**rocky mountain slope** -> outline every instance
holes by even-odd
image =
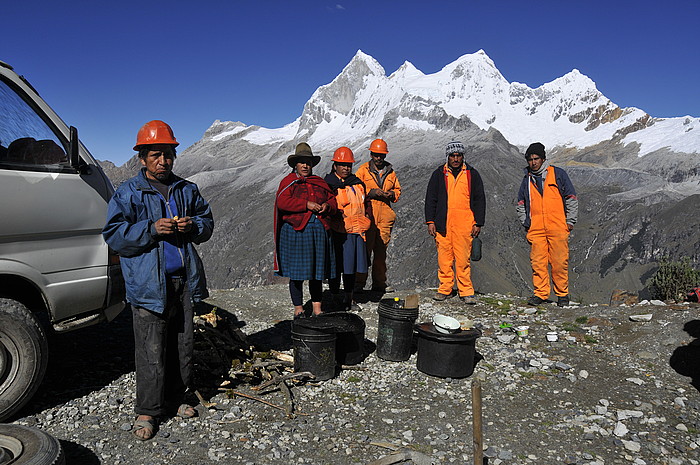
[[[369,141],[379,136],[389,143],[389,161],[394,165],[404,190],[397,207],[398,219],[389,255],[389,277],[394,285],[433,285],[436,281],[434,247],[423,226],[423,198],[429,174],[444,161],[443,147],[451,140],[462,140],[467,147],[466,160],[481,172],[487,195],[487,224],[483,231],[484,259],[474,267],[474,280],[480,292],[507,292],[526,296],[530,291],[528,248],[513,209],[523,167],[522,148],[536,139],[547,145],[549,160],[569,170],[580,200],[580,219],[571,239],[572,292],[576,298],[603,301],[615,287],[642,291],[659,258],[689,256],[696,260],[699,241],[696,215],[700,194],[700,120],[691,117],[663,119],[653,118],[637,108],[619,108],[597,90],[593,82],[576,70],[536,89],[506,81],[484,51],[464,56],[429,76],[407,63],[389,76],[377,61],[360,51],[331,83],[320,87],[310,98],[298,119],[282,128],[270,129],[233,122],[214,121],[201,140],[179,154],[174,171],[195,181],[212,204],[216,219],[215,237],[201,247],[212,287],[227,288],[271,282],[273,196],[280,179],[289,171],[285,160],[299,141],[308,141],[323,160],[314,172],[323,176],[329,170],[332,151],[342,144],[352,147],[361,163],[367,160]],[[137,162],[133,159],[123,167],[107,169],[116,182],[134,172]]]

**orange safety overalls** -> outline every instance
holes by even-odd
[[[471,280],[470,259],[472,244],[472,228],[476,223],[470,205],[470,184],[466,168],[463,168],[456,178],[446,169],[445,179],[447,192],[447,213],[446,236],[438,232],[435,237],[438,256],[438,276],[440,283],[438,293],[450,295],[453,289],[453,285],[456,277],[458,291],[460,296],[474,296],[474,288]]]
[[[542,299],[548,299],[550,294],[550,281],[548,269],[551,265],[551,276],[553,283],[554,291],[557,296],[565,296],[569,294],[568,283],[569,237],[570,233],[567,226],[563,199],[557,183],[554,168],[550,166],[547,170],[547,174],[543,182],[543,191],[541,195],[531,179],[528,184],[530,226],[527,233],[527,240],[531,247],[530,257],[533,275],[534,295]]]
[[[371,199],[372,223],[366,234],[366,244],[368,257],[372,257],[371,261],[373,289],[381,289],[387,286],[387,251],[396,217],[395,212],[388,201]],[[379,181],[369,168],[369,162],[365,162],[357,171],[355,175],[365,183],[367,193],[375,187],[387,191],[393,191],[395,195],[394,203],[398,201],[401,194],[401,186],[393,169],[380,186]],[[367,274],[357,274],[357,287],[362,287],[366,282]]]

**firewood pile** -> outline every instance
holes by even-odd
[[[225,391],[229,398],[240,397],[257,401],[274,408],[284,411],[289,418],[296,416],[294,401],[291,389],[294,383],[302,383],[316,378],[309,372],[293,372],[294,360],[292,355],[276,351],[258,351],[248,340],[244,332],[236,326],[235,318],[224,312],[218,312],[215,306],[209,313],[194,316],[194,359],[196,374],[196,383],[202,391],[212,396],[219,391]],[[266,401],[262,397],[269,393],[282,391],[286,400],[286,405],[282,406]],[[209,407],[214,405],[204,400],[197,390],[197,394],[204,406]]]

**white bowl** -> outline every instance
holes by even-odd
[[[433,324],[435,328],[439,332],[448,334],[450,333],[454,333],[460,330],[460,325],[459,321],[454,318],[445,315],[439,314],[435,314],[432,319]]]

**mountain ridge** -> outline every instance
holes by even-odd
[[[700,138],[698,118],[657,119],[634,107],[620,108],[598,91],[593,81],[576,69],[536,89],[506,81],[485,52],[465,55],[433,74],[424,74],[407,61],[389,76],[378,62],[360,50],[336,78],[315,90],[297,119],[279,129],[215,120],[200,141],[178,154],[174,172],[196,182],[211,205],[217,222],[213,239],[199,247],[213,288],[228,288],[276,282],[272,272],[272,224],[274,196],[279,181],[290,169],[285,161],[298,142],[307,141],[322,160],[313,172],[322,176],[330,170],[332,152],[342,144],[354,150],[358,165],[367,160],[370,141],[380,136],[390,144],[387,160],[393,163],[405,192],[395,206],[398,218],[389,252],[389,279],[394,286],[433,286],[435,281],[435,250],[423,224],[423,199],[429,173],[444,162],[444,146],[451,140],[461,140],[467,148],[465,159],[482,173],[487,197],[487,223],[484,229],[484,259],[474,267],[474,281],[479,292],[503,292],[527,295],[531,290],[528,247],[514,213],[515,198],[525,163],[514,130],[526,144],[538,140],[545,144],[550,161],[568,170],[580,198],[580,219],[571,238],[572,294],[576,297],[605,301],[614,287],[642,291],[658,259],[690,256],[697,263],[700,246],[700,221],[691,215],[674,222],[675,214],[700,207],[700,158],[694,141]],[[116,184],[132,174],[139,163],[133,159],[126,168],[105,169]]]

